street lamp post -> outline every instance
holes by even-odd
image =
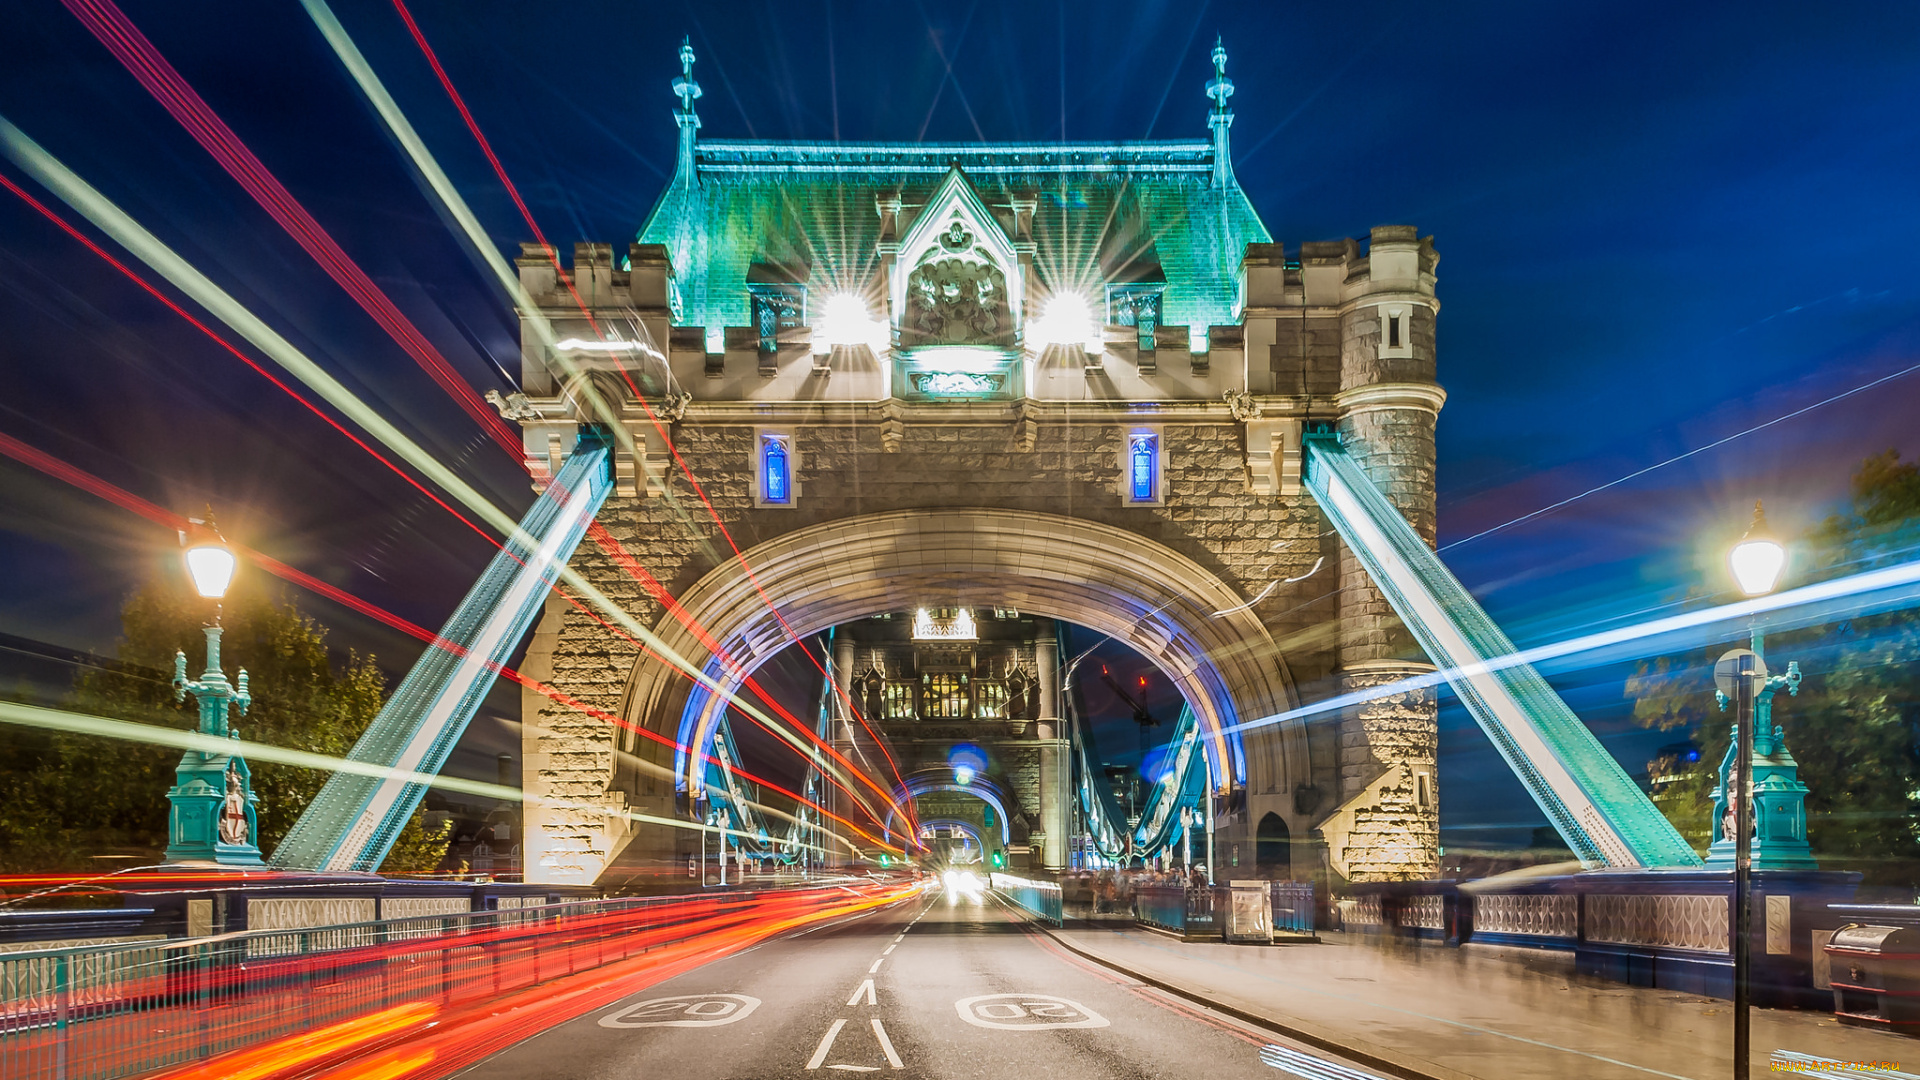
[[[1723,692],[1735,705],[1736,728],[1734,768],[1725,785],[1724,799],[1731,803],[1734,839],[1733,956],[1733,1075],[1736,1080],[1748,1080],[1750,1057],[1751,894],[1753,766],[1756,698],[1768,676],[1761,656],[1763,637],[1756,617],[1750,630],[1751,649],[1731,651],[1721,657],[1715,671]],[[1761,504],[1757,501],[1749,530],[1730,552],[1729,565],[1741,590],[1748,596],[1762,596],[1774,590],[1785,562],[1785,549],[1768,531]],[[1781,681],[1797,689],[1798,665],[1790,665],[1788,678]],[[1773,687],[1764,688],[1770,698]]]
[[[257,798],[251,790],[249,767],[239,754],[194,749],[184,753],[176,769],[176,785],[169,789],[170,813],[167,862],[209,862],[224,866],[259,867],[264,865],[257,843]],[[233,716],[244,715],[251,701],[246,670],[238,670],[236,683],[229,683],[222,669],[219,651],[222,631],[219,605],[232,579],[236,562],[209,518],[201,524],[207,532],[185,548],[185,562],[199,596],[216,601],[214,621],[204,628],[207,644],[207,667],[198,679],[188,679],[185,652],[176,651],[173,685],[177,702],[192,694],[199,713],[199,734],[237,740],[239,734],[230,721]]]

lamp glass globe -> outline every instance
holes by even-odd
[[[215,544],[206,544],[187,549],[185,556],[188,570],[198,592],[203,598],[218,599],[224,597],[234,574],[235,558],[226,547]]]
[[[1750,596],[1762,595],[1773,591],[1784,565],[1786,556],[1785,549],[1777,542],[1771,539],[1760,537],[1744,539],[1732,549],[1729,560],[1731,569],[1742,591]]]

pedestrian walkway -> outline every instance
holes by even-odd
[[[1731,1011],[1726,1001],[1575,976],[1569,956],[1514,950],[1500,952],[1379,943],[1340,933],[1323,933],[1321,943],[1263,947],[1184,942],[1152,930],[1083,924],[1049,932],[1062,943],[1088,957],[1175,992],[1213,1002],[1299,1038],[1394,1072],[1450,1080],[1559,1080],[1570,1077],[1604,1080],[1721,1080],[1731,1072]],[[1898,1070],[1920,1062],[1920,1040],[1875,1030],[1843,1026],[1825,1013],[1755,1009],[1752,1018],[1753,1075],[1765,1074],[1774,1050],[1846,1061],[1883,1062]]]

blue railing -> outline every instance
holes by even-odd
[[[992,873],[990,881],[993,890],[1021,909],[1055,926],[1063,926],[1064,914],[1063,895],[1059,885],[1048,882],[1039,882],[1000,873]]]
[[[1134,912],[1136,920],[1154,927],[1176,933],[1184,932],[1186,924],[1187,902],[1187,888],[1178,885],[1164,886],[1140,886],[1134,890]]]

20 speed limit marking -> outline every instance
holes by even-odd
[[[684,1027],[710,1027],[730,1024],[744,1018],[761,1004],[760,999],[740,994],[704,993],[642,1001],[602,1017],[598,1022],[600,1026],[612,1028],[632,1028],[661,1026]]]
[[[965,998],[954,1003],[962,1020],[979,1027],[1006,1030],[1022,1030],[1108,1027],[1110,1021],[1075,1001],[1051,995],[1031,993],[1004,993]]]

